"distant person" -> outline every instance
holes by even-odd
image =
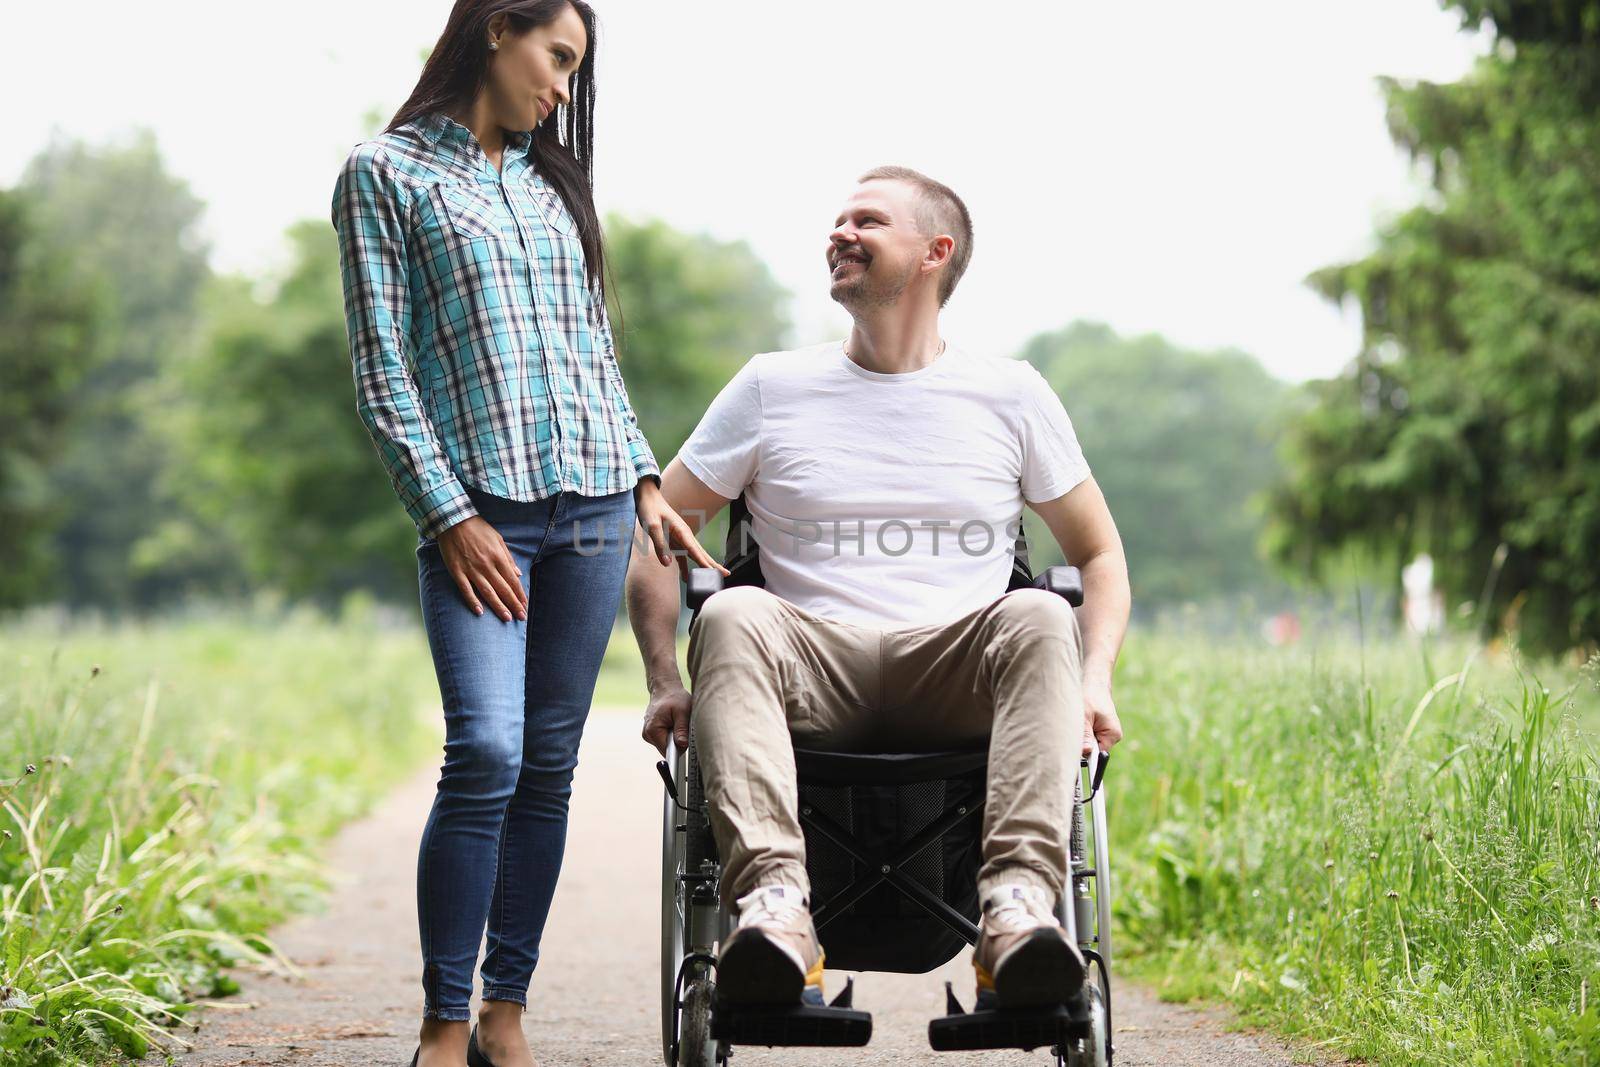
[[[1417,555],[1411,563],[1402,568],[1401,577],[1403,591],[1402,613],[1410,632],[1425,636],[1438,633],[1443,628],[1444,606],[1442,593],[1434,586],[1435,565],[1430,553],[1422,552]]]
[[[529,1067],[534,1061],[520,1024],[564,850],[572,771],[627,568],[637,517],[664,563],[676,538],[700,564],[711,563],[659,491],[658,467],[635,417],[618,368],[603,301],[604,258],[591,185],[596,18],[582,0],[458,0],[413,92],[382,134],[350,152],[332,200],[359,410],[405,509],[417,527],[421,604],[445,712],[445,758],[435,800],[421,839],[417,881],[424,1012],[415,1066]],[[469,1035],[472,970],[487,928],[482,1009]]]
[[[1030,364],[946,346],[938,318],[971,256],[973,232],[967,208],[950,188],[915,171],[891,166],[865,174],[836,219],[826,246],[831,295],[855,320],[847,340],[756,356],[723,388],[662,478],[668,502],[698,523],[744,495],[766,587],[735,587],[711,596],[697,616],[688,648],[693,694],[685,690],[674,655],[678,594],[669,570],[635,559],[628,580],[629,614],[644,655],[651,697],[643,733],[660,750],[672,734],[684,745],[692,720],[711,825],[724,866],[722,889],[739,918],[718,959],[718,996],[755,1003],[820,1002],[823,960],[812,922],[792,742],[839,751],[926,751],[989,740],[989,763],[978,888],[983,913],[974,958],[981,1007],[1058,1004],[1078,990],[1086,963],[1053,912],[1068,883],[1068,833],[1081,744],[1109,749],[1122,735],[1110,688],[1131,602],[1121,540],[1060,400]],[[1038,513],[1084,581],[1082,609],[1042,589],[1006,591],[1024,505]]]

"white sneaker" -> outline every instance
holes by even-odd
[[[758,888],[737,900],[738,926],[722,949],[717,966],[719,996],[732,1003],[777,1004],[820,1001],[824,963],[806,900],[798,888],[778,885]]]
[[[983,899],[979,939],[973,957],[980,1007],[1041,1007],[1063,1003],[1081,987],[1087,966],[1077,946],[1071,943],[1054,912],[1049,894],[1040,887],[1008,882],[995,887]]]

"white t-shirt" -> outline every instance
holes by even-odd
[[[1037,371],[1024,361],[973,355],[951,347],[925,369],[885,375],[859,367],[836,341],[796,351],[757,355],[721,390],[678,456],[710,489],[730,499],[745,493],[767,590],[815,615],[887,630],[950,621],[992,602],[1005,592],[1024,502],[1043,502],[1064,495],[1090,473],[1063,405]]]

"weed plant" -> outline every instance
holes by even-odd
[[[386,630],[359,619],[340,625],[307,614],[254,622],[225,618],[142,626],[53,628],[13,625],[0,634],[0,1063],[73,1065],[144,1056],[152,1047],[183,1048],[186,1020],[197,1003],[237,989],[223,968],[247,960],[285,966],[263,934],[273,922],[314,902],[325,880],[314,858],[316,844],[423,760],[436,735],[420,712],[436,699],[426,648],[415,630]]]

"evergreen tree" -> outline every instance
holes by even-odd
[[[1600,46],[1600,3],[1533,3],[1481,0],[1456,4],[1471,26],[1489,20],[1500,42],[1466,79],[1453,84],[1385,82],[1392,135],[1432,177],[1437,195],[1383,228],[1372,256],[1321,271],[1310,281],[1332,301],[1355,300],[1364,315],[1364,347],[1345,373],[1312,389],[1313,407],[1295,427],[1286,450],[1291,474],[1273,494],[1271,542],[1278,557],[1316,568],[1353,546],[1377,551],[1397,565],[1418,549],[1431,552],[1446,596],[1520,633],[1529,648],[1557,650],[1600,639]]]

